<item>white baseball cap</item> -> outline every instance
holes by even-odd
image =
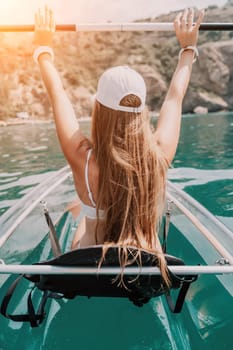
[[[104,72],[99,79],[96,96],[96,100],[105,106],[114,110],[129,112],[140,113],[145,107],[146,91],[146,87],[145,82],[142,76],[134,70],[127,66],[119,66],[108,69]],[[141,105],[138,107],[121,106],[120,103],[122,99],[126,96],[131,94],[136,95],[141,101]]]

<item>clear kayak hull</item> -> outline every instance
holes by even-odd
[[[126,299],[108,298],[94,298],[78,297],[73,300],[51,300],[46,307],[47,316],[45,321],[37,329],[31,329],[28,324],[16,323],[1,317],[0,322],[1,331],[0,342],[2,349],[60,349],[77,347],[81,349],[142,349],[175,349],[180,350],[199,349],[210,350],[228,349],[232,348],[233,308],[233,274],[200,274],[199,278],[190,288],[182,312],[176,315],[170,312],[163,296],[153,299],[141,308],[137,308]],[[68,251],[74,229],[74,223],[70,214],[63,214],[64,208],[73,198],[73,187],[67,167],[58,174],[54,174],[51,180],[42,185],[9,212],[4,214],[0,220],[1,234],[0,238],[2,243],[0,250],[1,257],[7,265],[17,264],[22,265],[29,265],[52,257],[51,247],[48,237],[48,230],[42,214],[39,203],[41,199],[46,200],[57,230],[62,250]],[[204,210],[173,185],[168,185],[168,201],[174,198],[193,214],[220,244],[220,248],[201,232],[197,226],[181,209],[177,203],[172,203],[170,228],[167,243],[167,251],[171,254],[181,257],[188,266],[217,266],[222,263],[231,266],[222,252],[226,252],[226,256],[231,258],[233,243],[231,231],[213,219],[210,213]],[[26,280],[18,286],[10,307],[12,313],[20,313],[25,312],[26,298],[30,285]],[[1,273],[0,277],[1,299],[15,276]],[[22,215],[26,216],[15,226],[15,222]],[[36,304],[39,293],[35,292],[33,299]],[[50,188],[52,182],[54,189]],[[32,205],[32,210],[27,209]],[[58,181],[58,186],[54,185]]]

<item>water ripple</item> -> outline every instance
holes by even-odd
[[[233,169],[215,170],[205,170],[201,169],[191,168],[179,167],[181,168],[174,168],[169,170],[169,178],[172,180],[179,182],[179,183],[184,189],[187,185],[192,186],[201,185],[209,183],[213,181],[226,180],[232,180],[233,178]]]

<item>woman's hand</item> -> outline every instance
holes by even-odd
[[[205,11],[203,10],[200,12],[197,20],[195,24],[193,21],[194,21],[194,10],[192,9],[185,9],[183,12],[178,14],[175,19],[174,24],[176,35],[182,49],[188,46],[196,46],[198,39],[198,33],[200,25],[204,17]]]
[[[52,46],[53,34],[54,36],[55,28],[55,23],[53,13],[53,11],[46,6],[45,6],[44,10],[39,9],[35,14],[35,35],[34,40],[36,45],[41,46]]]

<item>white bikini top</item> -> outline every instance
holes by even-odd
[[[89,149],[87,153],[87,158],[85,168],[85,181],[88,192],[88,196],[93,207],[88,205],[87,205],[80,200],[81,202],[81,213],[88,218],[93,219],[97,219],[96,203],[95,203],[90,187],[88,178],[89,162],[90,157],[92,152],[92,149]],[[99,219],[104,218],[104,210],[99,210]]]

